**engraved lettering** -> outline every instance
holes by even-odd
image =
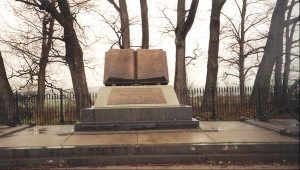
[[[110,93],[110,95],[108,99],[107,105],[116,105],[135,104],[166,104],[166,99],[165,99],[161,89],[159,88],[120,88],[118,89],[112,89]]]

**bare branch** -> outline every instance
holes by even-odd
[[[237,40],[240,41],[239,31],[238,30],[233,22],[233,19],[228,17],[227,15],[222,12],[221,13],[222,15],[226,17],[229,22],[231,23],[233,29],[232,33],[233,32]]]
[[[288,26],[292,24],[296,23],[300,21],[300,14],[299,16],[292,19],[290,19],[290,20],[285,22],[285,26]]]
[[[173,29],[171,30],[168,31],[175,31],[176,28],[173,24],[170,18],[169,19],[165,12],[166,8],[165,7],[162,11],[163,14],[165,18],[165,20],[166,18]]]
[[[108,2],[110,2],[119,13],[120,11],[120,7],[116,4],[114,0],[108,0]]]
[[[35,6],[36,7],[40,7],[40,3],[39,5],[35,0],[34,3],[31,2],[27,0],[15,0],[23,3],[24,3],[28,5]]]
[[[202,53],[200,47],[199,49],[199,45],[200,44],[196,43],[196,47],[197,48],[193,49],[193,52],[194,56],[187,56],[184,58],[189,59],[187,63],[186,61],[186,66],[190,65],[192,62],[193,61],[197,59]],[[198,54],[199,53],[201,54]]]

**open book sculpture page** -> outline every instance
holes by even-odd
[[[112,49],[105,53],[104,83],[106,86],[143,85],[167,85],[169,81],[168,74],[168,69],[167,65],[166,52],[162,50],[148,50],[140,49],[136,51],[132,49]]]

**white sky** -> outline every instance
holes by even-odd
[[[187,67],[188,79],[189,85],[196,87],[201,87],[205,85],[206,73],[206,64],[209,36],[209,25],[211,4],[211,0],[199,0],[197,15],[192,28],[188,34],[186,40],[186,55],[193,55],[193,50],[196,46],[196,41],[199,45],[203,54],[193,63],[194,64]],[[148,0],[148,11],[150,31],[150,48],[155,49],[162,49],[167,52],[167,56],[169,72],[170,85],[173,85],[175,68],[175,56],[174,33],[168,34],[162,34],[161,32],[168,22],[163,16],[161,10],[166,4],[168,17],[172,20],[173,24],[176,25],[176,9],[177,1],[163,0]],[[101,37],[100,41],[97,42],[87,48],[83,47],[84,57],[86,58],[93,59],[93,64],[97,65],[96,70],[92,71],[90,69],[86,69],[87,82],[89,87],[103,86],[103,74],[104,64],[103,66],[105,52],[110,49],[111,44],[109,44],[106,37],[115,37],[108,25],[98,20],[102,17],[93,14],[81,13],[77,15],[78,22],[83,26],[88,26],[92,27],[88,33],[88,37],[91,39],[95,39],[95,37]],[[59,76],[55,76],[56,80],[60,81],[59,86],[66,89],[72,87],[69,71],[65,65],[50,65],[47,69]],[[0,24],[3,25],[5,21],[12,25],[15,25],[13,15],[5,5],[5,1],[0,1],[0,15],[1,13]],[[140,7],[139,0],[127,0],[127,5],[130,19],[132,17],[136,17],[136,20],[140,21]],[[139,23],[130,27],[131,39],[131,45],[136,46],[141,45],[141,27]],[[114,15],[116,12],[112,5],[105,0],[95,1],[95,2],[99,3],[99,12],[104,13],[108,16],[110,15]],[[234,7],[233,0],[227,0],[222,11],[228,15],[232,16],[237,13],[237,8]],[[217,82],[221,85],[233,85],[238,80],[229,80],[223,83],[221,77]],[[9,54],[5,53],[6,49],[0,45],[0,49],[5,59],[11,58]],[[13,88],[17,86],[19,80],[13,78],[10,82]],[[220,49],[219,55],[225,55],[226,50]],[[186,8],[188,10],[191,0],[186,0]],[[12,1],[11,4],[21,4],[18,2]],[[270,4],[274,3],[276,0],[269,0]],[[219,75],[224,74],[220,68]],[[91,42],[95,40],[90,40]]]
[[[173,85],[175,68],[175,54],[174,33],[166,34],[162,35],[162,32],[167,23],[167,19],[163,18],[161,10],[166,6],[162,3],[167,3],[166,10],[169,18],[172,19],[173,24],[176,25],[176,11],[177,1],[170,1],[152,0],[148,2],[148,9],[150,37],[150,49],[162,49],[166,51],[167,55],[170,84]],[[192,28],[188,34],[186,41],[186,55],[193,55],[193,50],[196,46],[195,42],[198,42],[202,51],[206,53],[208,47],[209,25],[210,11],[211,1],[200,1],[198,8],[197,17]],[[197,86],[204,86],[206,75],[206,56],[203,56],[187,68],[189,84],[193,84]],[[111,45],[107,44],[107,40],[103,39],[103,41],[94,45],[95,50],[93,54],[94,54],[99,62],[99,65],[102,66],[105,51],[109,49]],[[131,45],[136,46],[141,45],[141,24],[137,24],[130,27],[131,37]],[[137,17],[136,19],[140,21],[140,5],[138,0],[131,0],[127,2],[129,17]],[[115,9],[108,2],[104,1],[102,5],[101,11],[106,11],[115,13]],[[101,34],[114,36],[109,27],[103,23],[101,24],[106,28],[102,29]],[[102,84],[103,66],[101,70],[98,83],[94,84]],[[187,0],[186,3],[186,8],[188,9],[191,1]],[[87,82],[92,82],[95,77],[91,77]],[[89,71],[87,71],[87,75],[90,75]],[[134,47],[132,48],[136,49],[139,47]]]

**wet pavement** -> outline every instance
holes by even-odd
[[[201,121],[199,129],[154,130],[122,131],[80,132],[74,132],[74,125],[32,126],[22,126],[14,127],[0,126],[0,168],[5,167],[34,166],[41,167],[50,165],[55,168],[71,166],[71,170],[79,165],[93,165],[85,168],[98,169],[101,164],[100,169],[114,169],[119,168],[124,169],[161,169],[192,169],[196,167],[199,169],[217,169],[221,167],[224,169],[241,169],[239,164],[230,164],[227,160],[245,161],[251,159],[258,161],[265,159],[272,162],[274,155],[274,160],[299,160],[299,122],[292,119],[288,119],[280,120],[274,119],[264,122],[253,120],[248,120],[244,122],[234,121]],[[268,167],[272,169],[298,169],[300,164],[294,163],[291,166],[286,164],[277,166],[268,164],[255,167],[253,163],[248,169],[259,169],[263,167]],[[130,164],[141,164],[146,162],[153,163],[164,163],[169,161],[174,163],[167,165],[159,165],[139,166]],[[181,162],[207,162],[203,165],[180,165]],[[220,163],[206,164],[213,161],[206,160],[222,160],[227,165]],[[283,133],[281,131],[292,128],[293,133]],[[123,164],[132,166],[107,166],[107,165]],[[178,162],[179,165],[174,164]]]
[[[266,122],[262,122],[256,121],[259,125],[255,125],[254,120],[250,120],[253,122],[225,121],[204,121],[200,122],[200,129],[161,130],[150,130],[128,131],[116,131],[94,132],[74,132],[73,125],[36,126],[32,127],[28,126],[22,126],[10,128],[4,126],[0,126],[0,133],[2,136],[0,142],[0,147],[40,147],[44,146],[48,147],[53,146],[108,145],[144,145],[167,144],[190,144],[235,143],[299,143],[299,135],[288,136],[280,134],[280,129],[284,129],[291,126],[298,128],[299,132],[299,126],[297,126],[297,121],[292,119],[287,119],[285,120],[273,120]],[[263,128],[261,124],[268,126],[268,128]]]

